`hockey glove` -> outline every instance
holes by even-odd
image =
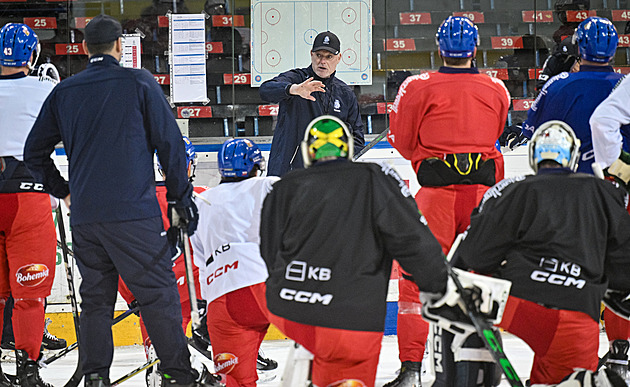
[[[42,63],[38,68],[38,77],[40,81],[47,81],[51,82],[56,85],[60,82],[60,77],[57,68],[51,63]]]
[[[171,226],[186,230],[189,236],[193,235],[197,227],[199,217],[197,208],[193,200],[192,195],[193,189],[191,184],[180,200],[172,201],[168,201],[168,216]]]
[[[605,176],[611,176],[620,184],[628,190],[629,187],[628,184],[630,181],[630,154],[622,150],[620,155],[618,159],[613,162],[609,167],[604,170]]]
[[[525,144],[528,140],[522,132],[522,124],[507,126],[502,134],[499,139],[499,142],[501,146],[507,147],[511,150],[513,150],[519,146]]]

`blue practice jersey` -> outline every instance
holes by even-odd
[[[526,137],[531,138],[535,129],[545,122],[552,120],[561,120],[570,125],[581,142],[581,155],[577,171],[585,173],[593,174],[591,165],[594,161],[594,156],[589,119],[595,109],[610,93],[617,83],[623,76],[614,72],[612,66],[591,66],[583,65],[578,73],[561,73],[550,79],[545,85],[529,111],[527,119],[523,125],[523,133]],[[630,138],[630,126],[622,127],[622,135],[624,139],[624,148],[626,148]]]

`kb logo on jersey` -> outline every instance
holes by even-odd
[[[582,271],[580,266],[571,262],[564,262],[560,261],[556,258],[547,258],[543,257],[540,259],[539,266],[540,270],[534,270],[531,274],[529,278],[537,282],[544,282],[555,285],[565,286],[567,287],[574,286],[581,290],[586,284],[585,279],[580,279],[579,277]]]

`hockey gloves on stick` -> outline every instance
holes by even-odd
[[[476,274],[454,268],[458,278],[464,287],[465,295],[473,301],[478,312],[492,324],[500,324],[511,286],[511,281]],[[419,294],[422,304],[422,315],[427,321],[436,323],[441,327],[455,333],[476,330],[466,312],[462,297],[452,279],[449,277],[445,294],[440,298],[424,293]]]
[[[605,176],[611,176],[616,181],[628,190],[629,189],[630,175],[630,154],[622,150],[620,155],[618,159],[613,162],[609,167],[604,170]]]
[[[168,217],[170,222],[171,228],[174,227],[186,230],[189,236],[192,236],[197,227],[199,217],[197,207],[194,202],[192,196],[193,188],[190,184],[182,198],[175,201],[168,201]]]
[[[568,376],[560,383],[554,386],[558,387],[626,387],[627,385],[621,377],[613,371],[608,369],[602,369],[596,372],[588,370],[578,369]]]

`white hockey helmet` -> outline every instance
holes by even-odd
[[[555,161],[563,167],[570,168],[573,172],[577,169],[580,153],[579,151],[581,143],[570,126],[565,122],[557,120],[552,120],[544,123],[535,131],[529,143],[529,160],[531,168],[537,173],[540,162],[547,160]]]

